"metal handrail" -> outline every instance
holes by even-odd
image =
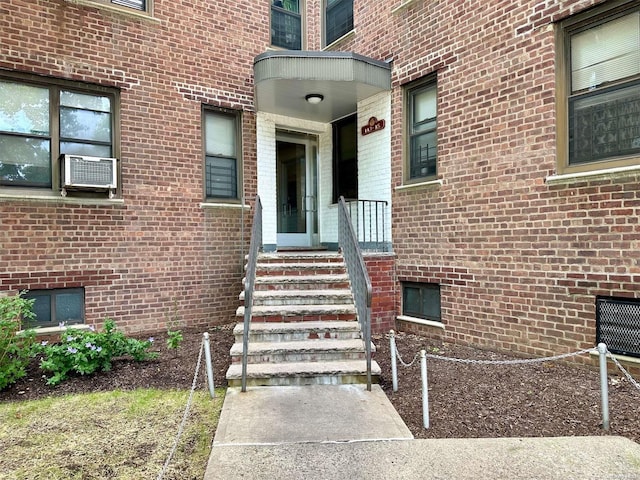
[[[345,199],[348,209],[349,215],[354,223],[355,232],[362,249],[370,251],[382,252],[386,252],[388,248],[386,237],[386,209],[389,203],[384,200],[354,199]]]
[[[251,321],[253,302],[253,295],[256,273],[257,257],[262,245],[262,206],[259,195],[256,195],[252,228],[251,238],[245,277],[244,300],[244,319],[243,342],[241,392],[246,392],[249,330]]]
[[[367,378],[367,390],[371,392],[371,320],[372,286],[359,245],[344,198],[341,196],[339,200],[339,227],[338,238],[340,248],[344,257],[356,306],[358,319],[363,336],[365,347]]]

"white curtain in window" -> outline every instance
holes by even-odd
[[[571,54],[572,92],[596,87],[605,83],[626,78],[640,73],[640,12],[633,13],[573,35],[571,39]]]
[[[215,113],[207,113],[205,119],[205,127],[206,135],[205,146],[207,155],[234,157],[236,156],[236,127],[235,118],[231,116],[214,114]]]
[[[414,116],[413,123],[416,124],[424,121],[425,120],[434,118],[437,114],[437,107],[436,96],[437,92],[435,86],[434,86],[418,92],[414,95]]]

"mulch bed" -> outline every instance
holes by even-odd
[[[381,386],[416,438],[457,438],[598,435],[608,434],[601,428],[599,377],[597,369],[570,363],[548,362],[517,366],[464,364],[428,359],[430,429],[423,428],[421,373],[419,359],[409,368],[398,363],[398,392],[392,392],[391,365],[388,337],[379,335],[373,339],[378,349],[374,358],[382,367]],[[159,359],[145,362],[134,362],[126,359],[116,360],[111,371],[89,376],[75,376],[55,387],[48,386],[34,360],[26,377],[0,392],[0,401],[19,401],[74,393],[142,388],[165,388],[190,389],[202,340],[203,329],[183,328],[184,341],[177,350],[167,349],[165,332],[156,332],[153,349],[159,353]],[[611,428],[609,434],[620,435],[640,443],[640,417],[637,406],[640,399],[640,392],[617,371],[610,375],[609,395]],[[469,347],[439,342],[414,335],[399,333],[397,337],[398,350],[408,364],[422,348],[431,354],[464,359],[508,359],[505,355]],[[214,369],[214,383],[218,386],[226,386],[225,374],[229,364],[229,351],[233,342],[232,325],[208,328]],[[200,373],[199,388],[204,388],[204,369]]]

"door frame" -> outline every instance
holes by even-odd
[[[276,180],[277,247],[310,248],[319,245],[318,224],[318,172],[318,141],[317,137],[302,133],[298,134],[291,132],[276,131]],[[281,189],[280,161],[277,157],[277,142],[282,142],[298,144],[305,146],[305,157],[304,161],[305,177],[304,193],[300,203],[305,209],[305,233],[284,233],[279,231],[280,216],[283,212],[283,207],[278,200]]]

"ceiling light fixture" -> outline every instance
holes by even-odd
[[[314,94],[309,94],[305,96],[306,101],[311,104],[318,104],[323,101],[324,97],[322,94],[312,93]]]

